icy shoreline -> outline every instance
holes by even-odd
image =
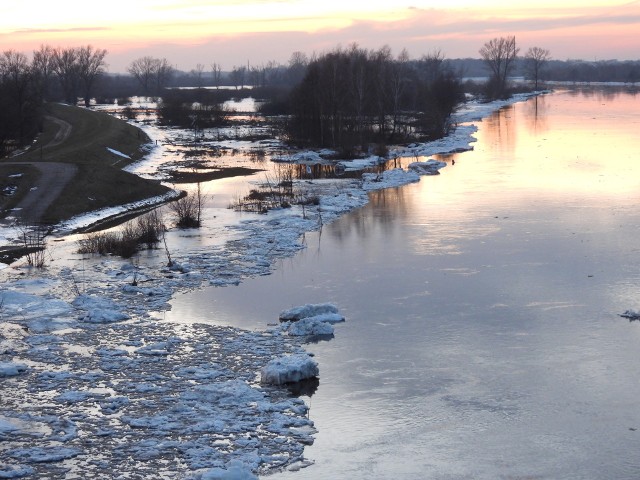
[[[3,383],[0,424],[0,478],[61,475],[68,472],[97,477],[117,465],[123,478],[133,472],[156,477],[164,474],[207,478],[208,473],[225,468],[257,473],[306,465],[304,446],[313,442],[314,423],[306,417],[307,408],[301,400],[289,397],[282,388],[263,385],[259,380],[260,371],[272,360],[287,354],[304,355],[301,336],[288,335],[282,327],[258,333],[207,325],[176,325],[154,319],[150,313],[163,311],[174,294],[187,289],[237,284],[247,277],[272,273],[274,259],[291,256],[304,247],[301,236],[368,202],[368,191],[420,181],[420,175],[444,166],[433,165],[428,171],[395,169],[379,175],[365,174],[362,180],[316,180],[303,186],[321,198],[318,207],[281,209],[225,227],[237,233],[237,238],[217,247],[202,248],[174,254],[177,265],[169,269],[161,252],[138,266],[122,259],[106,258],[59,268],[55,262],[44,271],[26,277],[24,268],[7,268],[0,296],[0,379]],[[416,157],[471,149],[473,125],[462,125],[448,138],[428,144],[413,145],[398,151],[398,156]],[[468,106],[455,117],[458,123],[477,121],[504,105],[529,98],[521,95],[505,102]]]

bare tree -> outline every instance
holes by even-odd
[[[479,52],[483,60],[491,71],[491,78],[489,84],[489,92],[490,96],[496,98],[505,94],[507,83],[507,77],[512,70],[519,50],[516,45],[515,36],[507,36],[493,39],[483,45]]]
[[[238,67],[234,66],[231,75],[231,80],[236,89],[240,88],[244,88],[247,68],[244,66]]]
[[[550,50],[539,47],[530,47],[525,55],[526,67],[527,74],[534,80],[534,87],[537,91],[541,71],[545,65],[551,58]]]
[[[107,54],[107,49],[95,49],[92,45],[78,48],[78,62],[79,76],[82,83],[84,102],[86,107],[90,106],[91,93],[96,79],[105,71],[106,63],[104,60]]]
[[[302,80],[306,72],[307,68],[309,64],[309,60],[307,56],[303,52],[297,51],[291,55],[288,66],[288,71],[289,81],[291,85],[299,84]]]
[[[203,86],[203,74],[205,66],[202,64],[198,63],[195,68],[196,69],[192,69],[190,73],[194,77],[196,84],[197,87],[200,88]]]
[[[391,98],[391,111],[393,116],[392,135],[396,133],[399,121],[400,106],[401,98],[406,88],[407,83],[409,82],[408,74],[409,52],[404,48],[398,56],[396,61],[390,63],[389,80],[389,94]]]
[[[63,91],[66,102],[74,106],[77,102],[80,78],[78,59],[78,50],[73,48],[62,49],[56,48],[53,55],[54,71],[58,78]]]
[[[27,57],[22,53],[12,50],[6,50],[0,57],[0,79],[7,90],[5,91],[12,97],[11,99],[15,105],[15,112],[17,116],[14,120],[18,125],[17,134],[21,143],[25,138],[25,119],[26,111],[25,106],[27,102],[27,91],[30,85],[31,79],[31,73],[29,63]]]
[[[213,84],[216,88],[219,88],[221,82],[221,78],[222,68],[221,64],[215,62],[211,64],[211,70],[212,74]]]
[[[165,58],[160,59],[149,56],[144,56],[133,61],[129,66],[127,70],[134,78],[136,78],[142,87],[144,95],[160,94],[169,81],[173,73],[173,69]]]
[[[439,77],[445,57],[440,49],[436,49],[431,52],[423,56],[418,63],[420,71],[420,74],[424,82],[431,84]]]
[[[150,56],[144,56],[133,61],[126,70],[141,84],[145,95],[150,95],[152,87],[155,81],[156,72],[158,63],[158,60]]]
[[[155,89],[157,94],[160,94],[165,87],[166,87],[174,73],[174,68],[171,66],[166,58],[158,59],[157,66],[155,72]]]
[[[46,101],[48,97],[48,93],[50,80],[54,72],[54,51],[52,47],[48,45],[41,45],[39,50],[33,52],[32,71],[37,91],[41,101]]]

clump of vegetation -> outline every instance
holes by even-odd
[[[292,112],[286,128],[286,136],[289,141],[298,144],[332,148],[338,150],[342,158],[354,158],[367,151],[369,144],[385,144],[439,138],[449,132],[451,115],[459,103],[463,102],[463,93],[459,79],[447,66],[439,51],[415,61],[410,60],[405,51],[395,59],[387,46],[376,51],[363,49],[354,44],[347,50],[339,48],[317,58],[310,63],[300,84],[293,90],[290,101]]]
[[[202,194],[200,185],[198,182],[196,193],[193,195],[186,195],[173,202],[168,205],[169,210],[174,214],[176,227],[181,228],[199,228],[201,225],[201,216],[205,201],[205,196]]]
[[[177,90],[167,90],[163,95],[159,110],[159,114],[161,123],[168,125],[191,129],[197,131],[206,128],[222,126],[228,123],[228,112],[219,100],[217,91],[210,91],[205,89],[189,90]]]
[[[116,255],[125,258],[129,258],[136,254],[143,245],[149,249],[155,248],[162,239],[166,228],[161,215],[156,209],[144,215],[126,223],[121,230],[87,234],[84,238],[78,241],[78,253],[83,254]]]
[[[300,192],[295,189],[293,180],[294,174],[294,166],[289,165],[281,166],[277,170],[275,176],[265,175],[264,181],[256,188],[250,190],[249,194],[239,199],[230,205],[229,208],[240,211],[259,213],[266,213],[270,210],[281,208],[289,208],[293,205],[317,205],[319,202],[319,197],[306,195]]]
[[[44,268],[46,261],[47,250],[46,237],[49,232],[47,227],[38,225],[32,228],[21,228],[21,237],[24,254],[27,260],[28,265],[38,268]]]

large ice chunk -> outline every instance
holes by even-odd
[[[9,362],[0,362],[0,378],[4,377],[15,376],[19,375],[27,370],[27,366],[23,364],[19,363]]]
[[[295,382],[306,379],[315,377],[319,375],[319,371],[317,362],[307,354],[294,354],[292,355],[287,355],[273,359],[265,366],[261,370],[261,381],[265,383],[278,385]]]
[[[279,316],[281,321],[297,321],[304,318],[311,317],[315,317],[321,315],[338,315],[343,322],[344,318],[338,314],[338,309],[335,305],[328,303],[323,303],[319,304],[308,304],[300,306],[281,312]],[[335,321],[330,323],[336,323]]]
[[[78,296],[73,302],[74,306],[84,309],[87,313],[82,318],[83,322],[94,323],[111,323],[118,322],[129,319],[129,315],[123,313],[111,299],[104,297],[83,294]]]
[[[323,321],[322,316],[312,317],[304,318],[296,322],[291,323],[287,330],[290,335],[297,336],[329,335],[334,335],[334,329],[333,324]]]
[[[257,480],[257,478],[248,467],[238,460],[233,460],[228,464],[226,469],[218,468],[213,468],[202,474],[201,480]]]

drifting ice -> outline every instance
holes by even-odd
[[[264,383],[279,385],[287,383],[297,382],[302,380],[315,377],[319,375],[319,371],[317,362],[307,354],[295,354],[291,355],[286,355],[272,360],[265,366],[261,369],[261,381]]]
[[[328,303],[324,303],[320,304],[308,304],[287,310],[280,313],[279,317],[281,321],[297,321],[309,317],[315,317],[321,315],[327,315],[329,314],[338,315],[338,309],[335,305]],[[345,317],[340,316],[343,322]]]

